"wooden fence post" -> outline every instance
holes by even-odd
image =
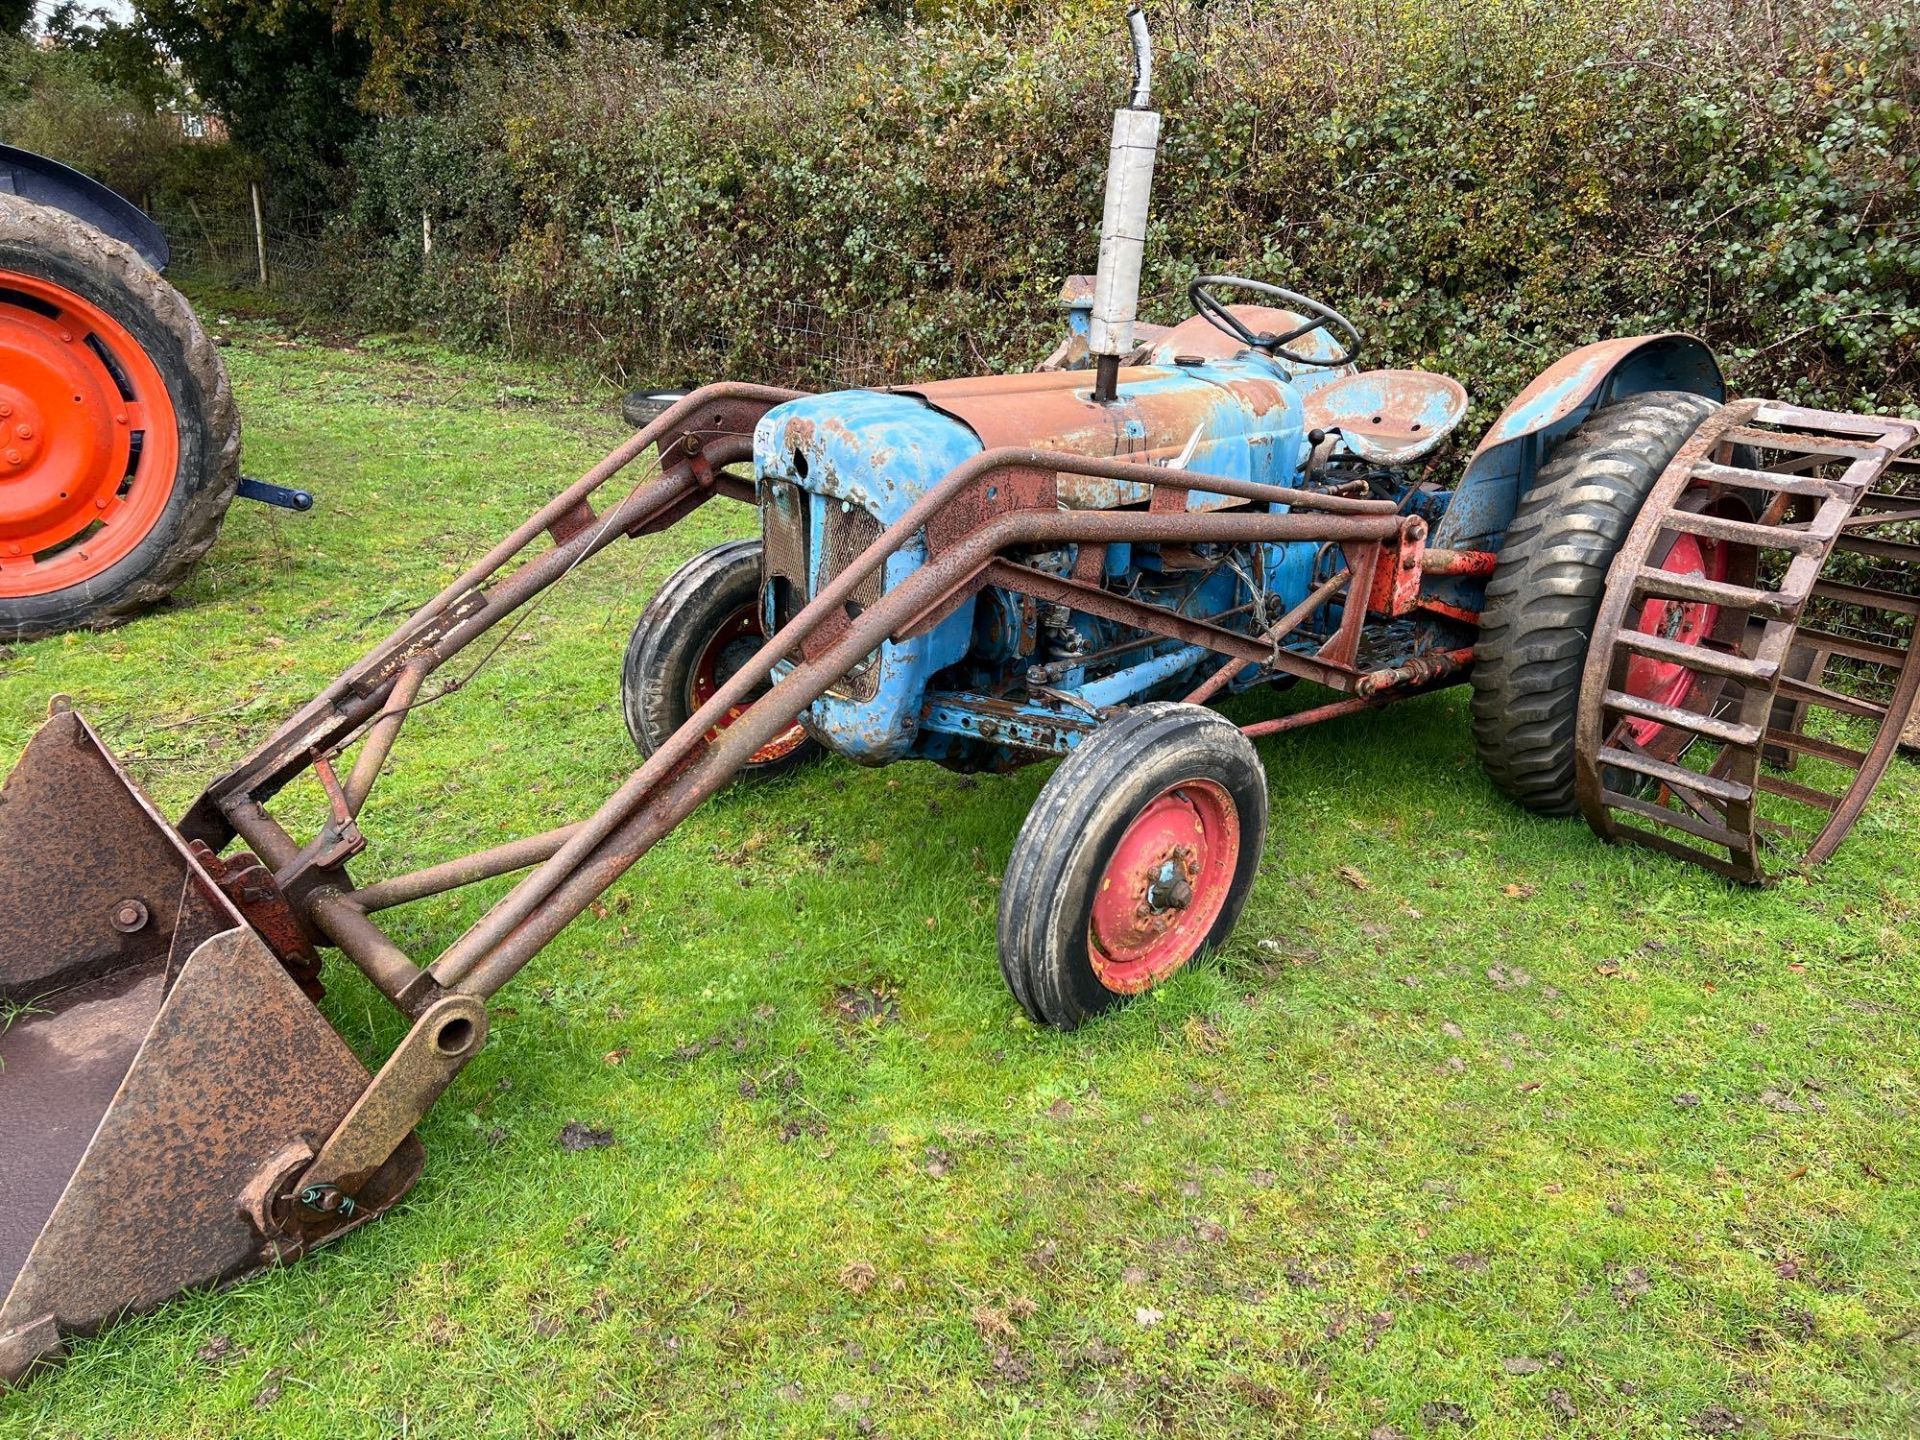
[[[258,182],[250,182],[250,191],[255,228],[259,283],[263,289],[269,286],[269,275],[261,188]]]

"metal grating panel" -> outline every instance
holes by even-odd
[[[783,626],[807,599],[809,570],[806,528],[807,495],[791,482],[767,479],[763,516],[763,575],[765,583],[785,582],[776,589],[782,595],[775,622]]]
[[[826,581],[836,576],[878,540],[883,528],[877,518],[863,508],[842,511],[836,507],[828,511],[825,525],[824,550],[826,558]],[[854,600],[863,607],[876,603],[881,597],[884,587],[884,566],[863,581],[854,593]]]
[[[879,519],[863,508],[843,510],[829,502],[824,525],[823,549],[826,560],[824,583],[837,575],[878,540],[883,529]],[[877,664],[868,664],[833,687],[835,692],[863,701],[872,699],[878,691],[879,676]],[[851,603],[864,608],[877,602],[883,595],[885,580],[883,565],[861,582],[854,592]]]

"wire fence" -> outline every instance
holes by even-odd
[[[564,289],[522,288],[501,282],[499,254],[466,252],[442,239],[424,216],[416,233],[382,237],[377,255],[360,252],[334,215],[318,211],[283,211],[260,193],[240,190],[222,202],[206,196],[159,207],[155,213],[174,249],[170,274],[185,284],[256,293],[295,316],[352,324],[363,318],[344,310],[344,297],[378,306],[387,297],[398,317],[414,317],[452,342],[498,346],[511,355],[583,361],[619,380],[642,386],[683,386],[723,377],[818,391],[892,386],[947,376],[1033,369],[1066,337],[1066,318],[1053,298],[995,302],[996,349],[959,321],[915,322],[909,307],[879,309],[795,298],[765,298],[749,308],[749,319],[730,328],[702,328],[682,315],[649,315]],[[1145,296],[1141,313],[1159,313],[1184,302],[1180,296]]]
[[[242,194],[227,206],[187,199],[184,204],[159,208],[154,216],[167,234],[172,253],[170,272],[179,278],[235,289],[259,289],[297,299],[316,294],[324,278],[333,272],[325,241],[325,216],[318,214],[278,216],[263,203],[257,213],[249,196]]]
[[[967,332],[904,337],[894,316],[879,309],[832,307],[805,300],[777,299],[762,302],[744,329],[696,328],[673,316],[670,339],[663,344],[643,320],[569,297],[504,292],[492,298],[498,309],[495,339],[511,354],[549,357],[590,355],[616,379],[644,384],[687,385],[723,378],[804,389],[879,388],[951,376],[1033,368],[1054,348],[1065,321],[1054,306],[1037,307],[1022,323],[1033,342],[1010,363],[995,363]]]

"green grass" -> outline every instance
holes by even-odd
[[[1852,841],[1819,877],[1755,894],[1503,804],[1471,761],[1461,692],[1261,744],[1274,802],[1269,853],[1248,914],[1228,949],[1124,1012],[1069,1036],[1021,1020],[993,961],[997,877],[1045,770],[975,780],[916,765],[870,772],[831,760],[768,786],[728,791],[665,842],[500,997],[491,1042],[426,1121],[427,1174],[395,1213],[296,1266],[218,1295],[194,1296],[79,1345],[68,1366],[0,1402],[5,1436],[617,1434],[1687,1436],[1903,1436],[1920,1426],[1913,1365],[1919,1316],[1920,770],[1900,761]],[[335,349],[240,321],[227,354],[244,405],[248,471],[315,490],[320,508],[304,518],[238,505],[208,563],[167,609],[118,631],[17,647],[0,662],[0,760],[12,761],[56,691],[68,692],[169,811],[619,433],[610,400],[558,376],[398,342]],[[679,559],[751,525],[745,511],[710,509],[679,530],[621,547],[560,591],[461,696],[417,714],[367,815],[372,878],[580,815],[632,766],[615,693],[627,626]],[[378,1059],[400,1026],[349,967],[331,962],[326,1012],[363,1056]],[[454,937],[502,885],[395,913],[399,939],[422,956]],[[562,1148],[570,1121],[612,1132],[605,1148]]]

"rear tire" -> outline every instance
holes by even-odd
[[[81,474],[78,480],[99,486],[102,514],[114,515],[126,501],[128,529],[88,569],[85,540],[62,539],[58,571],[35,564],[49,589],[33,571],[0,590],[0,639],[24,640],[79,627],[103,628],[124,621],[177,588],[212,543],[239,481],[240,428],[231,388],[219,355],[184,298],[130,248],[65,213],[0,194],[0,353],[11,353],[25,372],[36,326],[67,326],[65,304],[78,316],[90,309],[105,316],[88,334],[118,327],[141,355],[119,355],[108,338],[98,348],[114,354],[114,365],[99,361],[105,402],[90,394],[83,409],[45,416],[45,445],[12,467],[14,482],[31,486],[35,467],[73,452],[91,422],[112,434],[116,420],[93,412],[117,406],[142,355],[165,393],[143,395],[135,382],[133,403],[151,418],[169,411],[176,445],[170,473],[133,469],[131,484],[115,496],[120,476]],[[136,516],[134,502],[140,486],[167,493],[164,503]],[[86,336],[75,334],[73,355],[87,367]],[[149,457],[162,451],[155,435],[141,446]],[[11,559],[0,544],[0,582]],[[21,533],[36,532],[36,522],[20,520]],[[113,436],[125,451],[125,432]]]
[[[1002,880],[997,939],[1003,976],[1033,1021],[1069,1030],[1153,985],[1229,936],[1242,912],[1263,852],[1268,810],[1265,774],[1251,743],[1230,721],[1205,707],[1165,702],[1137,706],[1080,742],[1048,779],[1023,826]]]
[[[1579,684],[1609,569],[1654,484],[1681,446],[1719,405],[1706,397],[1686,392],[1648,392],[1627,398],[1598,410],[1555,447],[1516,511],[1488,586],[1472,673],[1472,731],[1480,762],[1497,789],[1529,810],[1555,816],[1577,814],[1574,786],[1575,721]]]
[[[670,576],[640,614],[624,656],[621,681],[623,708],[629,732],[643,756],[651,756],[759,648],[765,637],[760,605],[761,541],[740,540],[718,546],[695,557]],[[797,722],[762,748],[740,773],[760,777],[784,772],[819,754],[820,747]],[[754,699],[770,688],[770,680],[752,693]]]

